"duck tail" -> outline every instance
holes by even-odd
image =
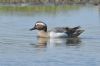
[[[77,37],[85,31],[86,30],[78,30],[72,35],[75,37]]]

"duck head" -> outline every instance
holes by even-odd
[[[42,30],[46,32],[47,32],[47,26],[44,22],[40,21],[37,21],[34,26],[34,27],[29,30]]]

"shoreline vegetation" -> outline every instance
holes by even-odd
[[[100,0],[0,0],[0,11],[19,11],[28,12],[26,11],[30,12],[34,11],[39,12],[44,12],[42,11],[46,12],[47,10],[47,12],[54,11],[59,10],[57,11],[62,10],[66,10],[79,9],[80,7],[78,6],[88,4],[99,5],[100,4]]]
[[[0,5],[4,5],[2,6],[8,5],[13,6],[11,5],[15,6],[13,5],[17,6],[21,6],[34,5],[32,6],[37,5],[66,5],[67,3],[67,5],[80,4],[88,4],[86,3],[91,4],[97,5],[100,4],[100,0],[0,0]]]
[[[79,6],[75,6],[67,5],[62,5],[64,6],[58,5],[60,6],[22,6],[24,7],[16,6],[0,6],[0,11],[16,11],[29,12],[33,12],[31,11],[38,12],[50,12],[53,11],[51,12],[55,11],[66,10],[72,10],[79,9]]]

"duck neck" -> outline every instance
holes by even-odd
[[[38,32],[38,37],[45,37],[43,38],[48,37],[48,35],[47,31],[42,30]]]
[[[47,32],[47,26],[44,26],[46,27],[42,30],[45,32]]]

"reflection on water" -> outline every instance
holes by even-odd
[[[39,48],[45,48],[47,46],[48,38],[37,38],[37,42],[38,40],[37,44],[30,44],[34,46],[32,47]]]
[[[77,37],[78,38],[38,38],[37,41],[38,41],[37,44],[30,44],[34,46],[32,47],[39,48],[46,48],[47,46],[47,48],[51,47],[51,48],[55,47],[59,47],[64,46],[62,47],[67,46],[79,46],[81,43],[81,39]]]
[[[81,38],[71,38],[67,39],[66,45],[67,44],[69,46],[75,46],[80,45],[82,41],[81,42]]]
[[[50,43],[49,47],[59,47],[64,46],[62,47],[67,46],[77,46],[82,42],[80,41],[81,39],[77,37],[78,38],[52,38],[50,39]]]

